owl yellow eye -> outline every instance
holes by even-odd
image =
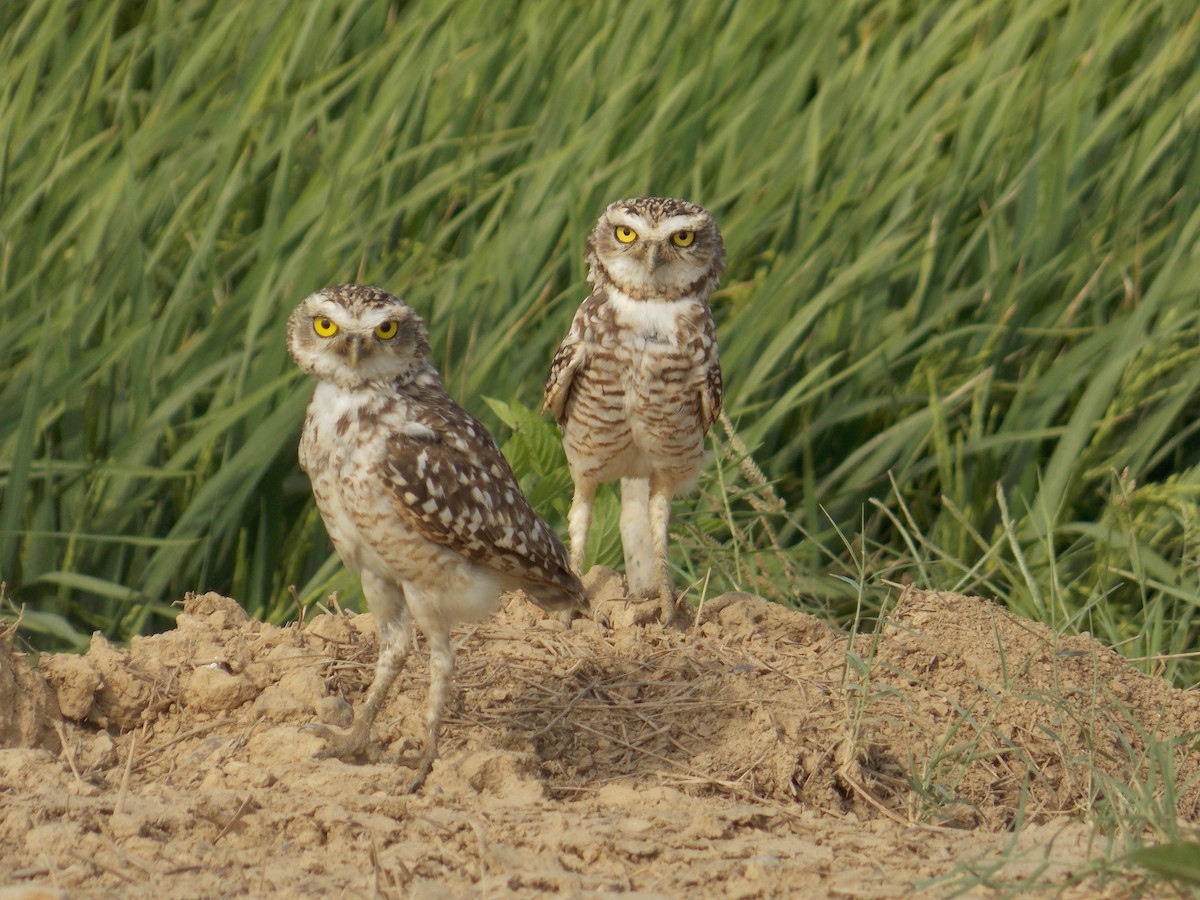
[[[316,334],[322,337],[332,337],[338,332],[338,328],[337,324],[327,317],[316,317],[313,321],[313,327]]]
[[[376,327],[374,333],[377,337],[383,340],[390,340],[397,334],[398,328],[397,322],[393,320],[387,320]]]
[[[695,241],[695,232],[690,230],[683,230],[673,234],[671,240],[675,246],[683,248],[690,246]]]
[[[627,226],[617,226],[615,229],[615,237],[622,243],[631,243],[637,239],[637,233],[633,229]]]

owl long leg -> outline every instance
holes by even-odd
[[[673,624],[678,613],[675,590],[670,573],[668,547],[669,520],[674,489],[674,483],[660,474],[656,474],[650,479],[649,494],[649,524],[653,543],[654,555],[653,586],[658,595],[664,624]]]
[[[409,789],[415,792],[422,787],[438,754],[439,730],[451,687],[454,668],[454,650],[448,630],[427,631],[430,645],[430,660],[431,680],[426,713],[427,736],[422,752],[416,763],[417,773]]]
[[[655,541],[651,530],[649,504],[650,487],[649,478],[622,478],[621,483],[621,498],[620,529],[624,554],[626,578],[630,594],[636,596],[658,593],[655,586]]]
[[[384,585],[393,595],[388,603],[373,602],[370,586],[376,580],[369,573],[364,573],[363,584],[369,605],[375,610],[379,629],[380,648],[375,674],[365,701],[360,708],[351,727],[345,731],[336,730],[324,725],[310,725],[307,729],[326,740],[326,747],[314,754],[319,758],[350,758],[364,755],[370,744],[370,732],[374,721],[391,687],[402,670],[411,650],[412,640],[410,616],[401,591],[389,585]],[[397,596],[400,603],[394,603]]]
[[[568,516],[568,523],[570,550],[570,561],[572,569],[579,575],[583,574],[582,568],[591,521],[592,509],[597,483],[584,477],[576,477],[572,503]]]

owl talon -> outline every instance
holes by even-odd
[[[669,627],[675,623],[678,615],[678,604],[672,592],[664,592],[659,599],[661,618],[663,625]]]
[[[329,727],[322,724],[314,723],[311,723],[301,726],[300,731],[307,733],[312,734],[319,738],[328,742],[334,738],[334,733]],[[320,756],[324,751],[325,747],[323,750],[319,751],[314,755]]]
[[[423,787],[430,773],[436,754],[436,750],[434,754],[424,752],[415,756],[402,756],[396,760],[399,765],[416,770],[416,775],[408,787],[408,793],[416,793]]]
[[[683,629],[690,625],[692,618],[690,605],[683,602],[672,592],[670,597],[663,596],[660,601],[663,615],[663,622],[665,626]]]
[[[649,622],[656,618],[664,627],[671,627],[681,623],[680,619],[687,619],[672,585],[665,588],[651,588],[631,593],[628,598],[628,602],[647,607],[653,606],[657,611],[657,616],[644,618],[639,615],[638,620]]]
[[[371,762],[377,761],[380,755],[380,745],[371,742],[366,729],[354,726],[344,732],[319,723],[311,723],[302,727],[301,730],[319,737],[326,742],[326,746],[313,753],[315,759],[365,759]]]

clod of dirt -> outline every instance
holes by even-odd
[[[214,592],[209,592],[202,595],[189,595],[185,599],[183,612],[177,617],[176,628],[181,631],[197,631],[220,635],[240,630],[252,621],[242,607],[234,600]]]
[[[637,626],[645,626],[658,621],[660,610],[657,601],[649,602],[630,598],[627,584],[623,576],[611,569],[603,566],[595,566],[582,579],[585,592],[593,615],[596,620],[616,630],[622,630]]]
[[[39,671],[55,692],[59,709],[64,717],[78,721],[86,721],[91,719],[97,695],[104,685],[90,658],[68,654],[45,655],[39,664]]]
[[[83,657],[48,655],[40,662],[39,669],[56,693],[62,713],[70,718],[120,730],[126,730],[137,725],[150,710],[156,686],[154,676],[146,671],[133,660],[129,651],[115,647],[98,631],[92,638],[88,654]]]
[[[211,663],[193,670],[182,682],[179,699],[186,705],[211,712],[231,710],[257,695],[258,691],[254,684],[244,676],[232,672],[218,663]]]

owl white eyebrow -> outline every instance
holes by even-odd
[[[698,230],[704,220],[700,217],[685,214],[672,216],[656,223],[652,223],[643,217],[635,215],[627,216],[618,221],[618,225],[625,225],[632,228],[640,235],[647,238],[651,236],[665,236],[686,230]]]
[[[659,224],[658,229],[672,233],[685,230],[698,230],[700,224],[703,220],[699,217],[690,215],[675,215],[664,220]]]
[[[629,227],[639,232],[651,228],[651,223],[643,217],[635,213],[633,214],[626,214],[619,218],[615,217],[611,220],[615,223],[617,227]]]
[[[375,327],[389,320],[400,320],[395,314],[382,309],[371,309],[363,310],[361,315],[354,316],[348,315],[348,310],[331,300],[321,299],[314,310],[315,315],[329,318],[339,323],[344,327],[355,325],[362,327]]]
[[[407,316],[384,310],[370,310],[361,317],[362,322],[374,325],[378,325],[388,321],[394,321],[399,324],[407,319]]]
[[[339,321],[344,321],[346,309],[332,300],[324,298],[320,298],[314,305],[313,312],[317,315]]]

